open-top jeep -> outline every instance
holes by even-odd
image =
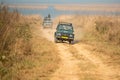
[[[50,14],[46,17],[44,17],[43,24],[43,28],[52,28],[53,23],[51,18]]]
[[[71,44],[73,40],[74,42],[74,36],[73,32],[74,32],[72,23],[68,23],[62,22],[58,24],[56,30],[55,34],[54,35],[55,41],[56,43],[60,41],[63,42],[63,41],[67,41]]]

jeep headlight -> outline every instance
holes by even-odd
[[[71,34],[68,36],[73,37],[73,35]]]
[[[57,36],[61,36],[61,33],[57,33]]]

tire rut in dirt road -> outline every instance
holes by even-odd
[[[78,76],[77,75],[77,71],[78,67],[77,64],[78,62],[77,61],[68,50],[68,47],[62,44],[57,44],[58,50],[59,50],[59,54],[61,59],[61,63],[58,70],[53,74],[51,80],[79,80]]]
[[[81,43],[81,45],[76,44],[72,46],[77,50],[77,53],[79,56],[82,55],[84,59],[85,62],[85,60],[90,63],[89,64],[92,64],[91,66],[90,65],[89,66],[88,63],[87,64],[83,64],[85,65],[88,65],[88,66],[89,67],[86,67],[86,69],[85,68],[84,72],[87,71],[87,74],[88,72],[90,76],[91,73],[93,77],[94,76],[97,76],[91,79],[93,80],[97,80],[95,79],[100,80],[118,80],[117,77],[117,75],[119,75],[116,71],[105,64],[103,62],[99,57],[92,54],[92,52],[84,48],[84,47]],[[85,66],[80,65],[82,66],[79,66],[80,68]],[[92,65],[93,67],[94,68],[90,68]],[[87,70],[87,68],[89,69]]]

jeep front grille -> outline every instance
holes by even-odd
[[[67,34],[63,33],[62,36],[70,36]]]

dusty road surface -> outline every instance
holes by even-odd
[[[40,34],[42,30],[42,33],[43,37],[44,37],[56,45],[57,48],[59,53],[59,57],[61,58],[61,62],[59,68],[51,75],[51,79],[49,80],[119,80],[120,78],[120,72],[116,69],[112,68],[105,64],[101,58],[100,57],[93,54],[92,53],[91,51],[86,48],[87,45],[81,43],[81,44],[76,43],[71,45],[70,46],[67,42],[63,43],[54,43],[54,37],[55,27],[54,27],[51,29],[48,28],[46,29],[41,28],[43,27],[37,26],[36,30],[36,34],[39,35],[39,32]]]

